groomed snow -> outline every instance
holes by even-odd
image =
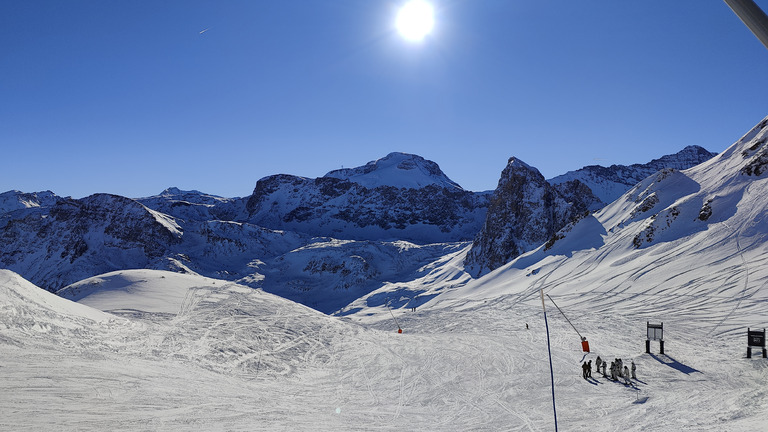
[[[345,318],[330,317],[270,294],[222,281],[149,270],[134,270],[102,277],[106,281],[131,281],[136,286],[106,291],[121,294],[110,299],[107,306],[119,314],[106,320],[81,319],[83,307],[40,290],[29,292],[29,284],[10,272],[2,271],[4,290],[21,299],[10,307],[30,303],[28,295],[43,297],[42,303],[65,302],[47,313],[45,332],[30,325],[41,312],[9,313],[7,304],[0,316],[0,366],[4,389],[0,394],[0,430],[494,430],[533,431],[554,429],[543,313],[535,285],[526,293],[515,292],[520,285],[496,284],[493,295],[473,298],[436,298],[412,311],[406,308],[393,310],[404,332],[399,334],[388,310],[377,306]],[[594,348],[587,359],[620,357],[637,363],[639,380],[632,388],[595,375],[595,381],[581,379],[579,337],[552,306],[548,304],[559,428],[567,431],[765,430],[768,361],[759,358],[745,359],[745,332],[742,308],[751,316],[768,316],[767,302],[730,301],[703,294],[690,308],[661,308],[655,316],[637,307],[644,302],[639,296],[616,293],[610,301],[596,302],[607,294],[562,294],[554,297]],[[667,356],[644,354],[645,320],[664,320]],[[544,267],[535,276],[560,280],[552,270]],[[450,259],[439,264],[449,275],[454,273]],[[154,291],[154,306],[146,298]]]

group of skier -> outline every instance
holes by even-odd
[[[608,362],[603,360],[598,355],[596,362],[597,372],[600,373],[602,368],[603,377],[608,378],[607,368],[610,372],[610,380],[617,381],[622,378],[625,384],[631,385],[631,379],[637,380],[636,373],[636,366],[633,360],[631,363],[631,368],[623,363],[623,359],[615,358],[610,364],[610,368],[608,368]],[[590,360],[582,364],[583,377],[586,379],[591,378],[592,374],[592,361]]]

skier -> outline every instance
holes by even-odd
[[[591,378],[592,376],[592,362],[590,359],[587,364],[588,365],[587,370],[587,378]]]
[[[611,380],[615,381],[616,379],[616,371],[615,362],[611,362],[610,369],[611,376]]]
[[[607,361],[606,363],[605,360],[602,364],[602,373],[604,378],[606,378],[607,377],[606,372]]]
[[[602,364],[602,360],[599,355],[596,360],[596,365],[598,373],[600,372],[601,364]]]
[[[586,362],[585,361],[582,365],[582,370],[583,378],[586,379],[587,379],[587,370],[588,366]]]
[[[636,375],[636,366],[633,360],[631,363],[631,375],[632,379],[633,379],[637,380]]]
[[[625,382],[626,385],[631,385],[630,376],[629,368],[626,366],[624,366],[623,369],[623,375]]]
[[[526,330],[530,329],[529,328],[528,323],[524,324],[526,325]]]

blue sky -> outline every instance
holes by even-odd
[[[435,0],[435,31],[420,43],[407,42],[394,31],[395,15],[402,1],[350,0],[154,1],[24,1],[0,2],[0,191],[18,189],[27,192],[46,190],[77,198],[101,191],[133,197],[155,195],[170,185],[229,197],[250,195],[258,179],[278,172],[316,178],[336,168],[358,166],[394,151],[414,153],[437,162],[450,178],[469,190],[493,190],[508,158],[514,156],[539,169],[548,178],[583,166],[641,163],[693,144],[721,152],[768,114],[768,52],[721,0],[628,1],[602,0]],[[767,0],[756,1],[766,11]]]

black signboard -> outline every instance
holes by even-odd
[[[647,340],[663,340],[663,323],[659,324],[651,324],[647,321]]]
[[[765,348],[766,344],[765,343],[765,329],[761,331],[753,331],[748,328],[748,346],[761,347]]]

